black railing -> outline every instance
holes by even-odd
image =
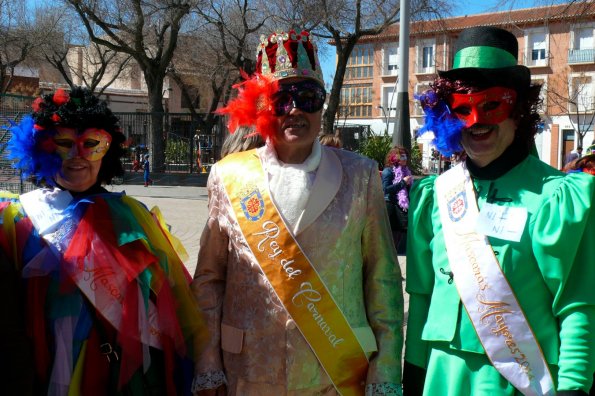
[[[222,120],[218,119],[212,130],[208,132],[203,130],[199,121],[186,113],[160,113],[163,124],[165,143],[165,163],[160,168],[164,169],[166,173],[195,173],[208,170],[213,163],[219,159],[220,151],[224,136],[224,126]],[[36,98],[9,94],[0,95],[0,150],[0,190],[6,190],[17,193],[23,193],[34,189],[35,185],[29,181],[22,181],[19,172],[12,167],[11,161],[6,158],[5,152],[6,144],[10,138],[10,121],[17,122],[26,114],[31,113],[31,103]],[[152,154],[153,150],[152,139],[152,113],[136,113],[114,113],[119,117],[122,130],[127,139],[125,145],[128,149],[128,154],[123,160],[125,170],[132,173],[138,165],[142,163],[142,155],[147,153]]]

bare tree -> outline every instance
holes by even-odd
[[[61,74],[67,84],[72,88],[77,85],[84,85],[99,96],[118,78],[125,75],[124,70],[128,71],[131,58],[129,54],[117,52],[96,42],[89,42],[89,38],[86,30],[64,21],[71,21],[74,16],[65,9],[54,9],[53,14],[57,21],[56,26],[60,26],[60,30],[55,30],[42,49],[43,58]]]
[[[54,26],[51,22],[43,18],[43,13],[32,10],[28,8],[26,3],[18,0],[0,0],[0,93],[5,94],[11,87],[16,69],[30,60],[35,51],[46,42],[46,37],[53,31]]]
[[[360,39],[377,36],[399,20],[400,9],[399,2],[395,0],[341,0],[337,1],[317,0],[302,0],[291,3],[283,3],[278,7],[278,12],[285,24],[305,28],[323,41],[332,42],[335,48],[336,62],[336,68],[326,110],[323,117],[323,129],[325,133],[333,133],[336,114],[339,108],[340,96],[348,60],[355,46]],[[447,9],[442,0],[418,0],[413,1],[411,13],[414,17],[420,17],[428,14],[437,15]]]
[[[189,13],[196,0],[65,0],[79,15],[92,41],[114,51],[130,55],[138,64],[143,73],[147,87],[151,114],[151,137],[153,166],[156,171],[162,171],[165,161],[165,138],[163,124],[164,115],[163,100],[164,79],[174,54],[183,20]]]
[[[195,9],[196,28],[191,34],[195,37],[194,44],[195,54],[192,63],[198,67],[197,78],[210,80],[210,103],[202,121],[203,130],[207,132],[211,130],[215,120],[214,112],[220,103],[228,99],[231,85],[240,78],[240,70],[249,74],[253,72],[255,64],[254,55],[258,40],[258,34],[269,19],[264,4],[255,1],[241,0],[216,0]]]
[[[593,83],[592,78],[584,73],[570,77],[570,70],[564,70],[566,71],[552,76],[551,81],[548,82],[548,107],[553,108],[556,115],[566,115],[575,132],[577,140],[577,146],[582,146],[584,137],[589,130],[592,130],[595,125],[595,105],[592,87]],[[564,87],[554,89],[552,87]]]

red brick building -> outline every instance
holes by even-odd
[[[580,144],[582,134],[582,146],[589,146],[594,138],[595,118],[595,5],[592,1],[579,4],[524,9],[502,12],[471,15],[440,20],[411,23],[410,33],[409,62],[409,90],[411,125],[411,132],[415,133],[423,122],[421,110],[414,98],[415,93],[424,91],[435,77],[437,70],[447,70],[452,63],[454,42],[461,30],[467,27],[483,25],[502,27],[512,32],[519,40],[519,63],[530,67],[533,80],[542,84],[543,107],[541,111],[543,123],[543,129],[536,139],[540,159],[560,169],[566,154]],[[388,132],[393,133],[397,99],[396,92],[398,74],[398,41],[399,25],[393,25],[380,36],[359,41],[350,58],[341,97],[341,107],[337,118],[340,122],[369,125],[377,133],[382,133],[388,125]],[[431,136],[423,136],[418,139],[423,148],[425,165],[428,165],[432,148],[430,144]]]

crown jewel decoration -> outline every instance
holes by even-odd
[[[317,81],[324,87],[324,82],[320,65],[317,55],[317,51],[315,46],[310,40],[310,36],[308,32],[304,31],[298,34],[293,29],[288,32],[278,31],[269,36],[261,35],[260,42],[257,49],[257,72],[264,76],[277,80],[293,77],[301,77],[313,79]]]

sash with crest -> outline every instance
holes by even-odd
[[[283,221],[269,194],[266,184],[266,176],[255,150],[228,155],[217,165],[238,223],[250,249],[279,298],[312,349],[320,363],[329,376],[338,392],[343,395],[364,395],[365,383],[368,365],[368,360],[352,329],[321,278],[300,247]]]
[[[545,358],[529,324],[493,252],[487,236],[476,231],[479,215],[473,184],[468,171],[463,163],[439,176],[436,181],[436,191],[449,263],[454,274],[454,281],[461,299],[488,357],[494,366],[511,384],[525,395],[555,395],[555,387]]]

